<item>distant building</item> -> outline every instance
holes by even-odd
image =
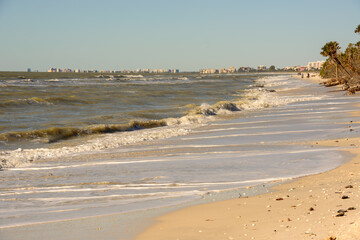
[[[56,72],[56,68],[51,68],[47,71],[50,72]]]
[[[246,66],[248,67],[241,67],[237,70],[240,72],[248,72],[254,69],[250,68],[252,67]]]
[[[27,68],[26,71],[27,72],[31,72],[31,68]]]
[[[153,73],[169,73],[172,71],[169,69],[155,69],[154,68]]]
[[[221,68],[221,70],[220,68],[218,72],[221,74],[227,73],[228,72],[226,68]]]
[[[321,66],[326,62],[324,61],[318,61],[314,62],[308,62],[307,67],[306,65],[307,70],[319,70],[323,67]]]
[[[131,70],[125,70],[125,69],[120,72],[125,73],[133,73],[135,71]]]
[[[215,69],[201,69],[198,71],[202,74],[212,74],[219,73],[219,70]]]
[[[65,72],[72,72],[72,70],[68,68],[65,69],[60,71]]]
[[[231,66],[233,67],[227,68],[229,69],[223,68],[222,68],[217,71],[221,74],[231,73],[235,73],[236,71],[235,67]]]
[[[265,71],[267,69],[266,66],[262,65],[259,65],[257,69],[260,71]]]
[[[236,72],[236,68],[233,66],[227,69],[228,73],[235,73]]]

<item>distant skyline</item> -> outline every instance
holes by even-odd
[[[274,65],[279,68],[301,64],[304,65],[311,61],[324,60],[320,55],[321,47],[328,41],[338,41],[343,50],[348,44],[360,41],[360,36],[354,33],[354,29],[360,24],[360,0],[320,0],[314,1],[306,0],[300,1],[278,0],[269,1],[263,0],[246,1],[238,0],[191,0],[174,1],[170,0],[137,1],[107,0],[102,1],[90,0],[63,1],[45,0],[0,0],[0,71],[23,71],[27,68],[44,71],[52,67],[79,69],[97,69],[112,70],[148,68],[179,69],[183,71],[197,71],[203,68],[212,68],[266,65]]]

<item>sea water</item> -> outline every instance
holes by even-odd
[[[210,193],[234,189],[326,171],[334,168],[343,162],[345,158],[337,149],[307,144],[303,142],[358,135],[357,117],[349,115],[360,98],[346,96],[341,92],[330,92],[325,88],[285,74],[277,75],[244,74],[224,75],[202,75],[190,74],[185,76],[171,75],[130,76],[117,79],[34,80],[30,82],[15,80],[1,82],[2,86],[1,124],[2,150],[0,154],[2,170],[0,174],[0,228],[5,229],[9,227],[117,213],[126,213],[175,205],[201,198]]]

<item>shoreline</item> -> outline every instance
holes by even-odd
[[[270,188],[270,192],[248,197],[215,202],[188,207],[168,213],[155,219],[151,226],[135,238],[136,240],[185,239],[272,239],[327,239],[332,240],[337,239],[346,240],[355,239],[360,236],[360,144],[360,136],[351,138],[338,138],[313,142],[308,144],[342,148],[338,150],[348,155],[347,160],[335,169],[316,174],[299,177],[284,182]],[[302,79],[319,84],[326,81],[317,75]],[[360,112],[351,112],[351,116],[357,116]],[[301,75],[293,77],[301,79]]]
[[[252,195],[265,196],[269,190],[274,191],[271,187],[295,181],[300,177],[306,175],[313,174],[335,168],[343,163],[341,159],[338,163],[326,161],[326,156],[333,157],[330,153],[338,154],[330,148],[322,149],[322,158],[313,157],[319,153],[312,154],[313,150],[308,144],[303,145],[303,142],[309,143],[312,132],[328,133],[329,129],[336,130],[333,132],[345,136],[339,130],[344,128],[344,122],[350,121],[350,116],[347,117],[339,116],[339,120],[342,119],[339,126],[332,129],[335,122],[327,120],[323,120],[324,114],[330,116],[325,119],[332,119],[337,117],[338,112],[343,112],[347,116],[349,111],[353,112],[353,107],[348,107],[351,105],[343,105],[344,109],[338,108],[336,103],[329,107],[326,102],[318,103],[319,108],[315,108],[313,113],[313,106],[308,103],[302,104],[300,100],[300,111],[296,106],[288,107],[279,107],[275,112],[272,110],[266,110],[256,111],[247,118],[233,119],[224,119],[226,123],[219,124],[219,127],[209,126],[200,129],[193,138],[191,136],[174,139],[172,144],[184,144],[185,139],[189,138],[190,141],[197,138],[201,139],[208,141],[212,139],[216,139],[214,133],[221,131],[220,137],[227,137],[232,142],[236,141],[240,147],[243,140],[244,131],[248,125],[251,130],[249,133],[250,138],[243,142],[248,144],[261,143],[268,147],[268,150],[273,149],[272,144],[277,145],[285,145],[278,154],[285,154],[296,153],[300,148],[300,151],[308,152],[312,155],[300,155],[306,158],[312,159],[312,157],[319,160],[324,159],[326,163],[325,168],[320,169],[312,168],[304,174],[296,175],[297,169],[293,169],[288,176],[276,181],[268,181],[264,184],[258,184],[244,185],[233,190],[227,190],[218,192],[214,194],[207,194],[205,191],[200,199],[185,203],[165,207],[147,210],[142,210],[128,213],[124,212],[120,214],[108,212],[108,214],[91,217],[77,218],[66,220],[62,220],[55,222],[46,222],[39,224],[0,229],[0,235],[11,237],[6,239],[23,239],[18,236],[26,236],[30,231],[32,234],[32,239],[38,239],[37,236],[41,236],[45,239],[60,239],[65,236],[71,236],[72,239],[135,239],[136,236],[140,237],[150,229],[154,228],[154,221],[168,215],[182,211],[186,209],[206,205],[211,202],[233,201],[227,199],[237,199],[240,192],[243,200]],[[312,88],[307,89],[308,82],[303,87],[296,90],[292,88],[277,92],[285,96],[290,95],[296,99],[301,99],[303,91],[308,91],[323,94],[323,87],[317,87],[317,90]],[[102,156],[116,159],[122,155],[110,153]],[[282,169],[285,170],[291,169],[288,164],[282,165],[276,165],[278,170]],[[223,175],[220,180],[230,181],[228,178],[229,170]],[[233,131],[228,133],[223,129],[222,125],[227,126]],[[290,157],[290,164],[296,163],[298,159]],[[205,222],[215,222],[214,218],[207,217]],[[312,120],[307,126],[303,121],[308,121],[309,115]],[[298,125],[297,129],[293,129],[294,123]],[[298,140],[288,142],[294,137]],[[262,122],[268,122],[263,127]],[[219,152],[215,149],[209,152]],[[199,151],[189,151],[195,154]],[[269,150],[265,155],[271,155]],[[320,125],[323,129],[315,128]],[[271,123],[275,123],[275,126],[271,127]],[[264,165],[263,158],[260,165]],[[276,137],[267,137],[270,134]],[[255,156],[250,154],[244,157]],[[143,239],[152,239],[147,236]],[[267,167],[272,168],[273,163]],[[253,123],[253,118],[258,119]],[[236,161],[231,166],[233,169]],[[192,217],[192,213],[186,217]],[[251,226],[257,223],[249,223]],[[223,239],[219,235],[217,239]],[[260,132],[260,137],[256,137]],[[171,236],[166,236],[165,240]],[[187,222],[186,218],[182,221]],[[311,123],[314,120],[316,124]],[[262,146],[259,150],[264,149]],[[319,166],[315,164],[313,167]],[[238,175],[239,171],[235,173]],[[305,148],[301,147],[302,144]],[[236,239],[232,236],[229,237]]]
[[[360,181],[360,150],[359,146],[360,138],[355,138],[327,140],[311,143],[315,145],[319,144],[326,146],[341,147],[345,151],[353,156],[350,161],[346,162],[334,169],[326,172],[297,178],[273,187],[271,192],[259,195],[210,203],[189,207],[169,213],[156,219],[156,223],[135,238],[136,240],[169,239],[303,239],[332,239],[353,239],[360,234],[360,197],[359,193]],[[345,215],[339,217],[342,209]]]

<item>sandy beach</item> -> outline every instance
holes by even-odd
[[[359,239],[360,235],[359,207],[360,197],[359,193],[360,173],[360,160],[359,137],[350,139],[342,139],[313,143],[341,147],[348,152],[351,161],[329,172],[300,178],[292,182],[279,185],[273,189],[274,191],[267,194],[246,198],[242,197],[232,200],[190,207],[164,216],[158,219],[159,222],[138,236],[137,240],[148,239]]]
[[[360,137],[327,140],[301,144],[315,146],[319,145],[337,147],[339,151],[346,153],[349,161],[333,170],[319,174],[299,178],[272,188],[272,192],[265,194],[249,197],[240,194],[239,198],[235,199],[190,207],[165,215],[157,219],[155,224],[138,236],[136,240],[167,239],[189,240],[194,239],[319,239],[335,240],[360,239],[360,210],[359,206],[360,200]],[[318,76],[313,76],[305,80],[319,83],[325,81]],[[354,111],[349,115],[353,116],[359,116],[359,112]],[[350,127],[353,122],[349,121],[349,132],[355,131]]]
[[[55,159],[44,159],[22,167],[15,167],[2,171],[2,182],[4,186],[1,199],[3,203],[0,216],[0,239],[12,240],[19,239],[35,240],[44,239],[110,239],[281,239],[325,239],[332,236],[341,239],[354,232],[357,225],[359,180],[357,158],[351,161],[357,152],[360,124],[360,116],[356,110],[360,96],[347,96],[337,88],[328,88],[318,85],[319,80],[314,77],[303,79],[289,75],[277,75],[259,78],[252,89],[247,90],[247,98],[240,102],[245,111],[228,112],[215,121],[195,127],[182,134],[166,138],[161,138],[165,134],[171,133],[178,128],[172,126],[156,129],[147,129],[126,133],[112,134],[88,142],[84,147],[94,147],[94,143],[108,146],[107,150],[69,155]],[[159,139],[155,139],[111,148],[111,143],[126,139],[153,138],[159,134]],[[33,150],[16,150],[7,155],[13,159],[30,155]],[[58,149],[46,149],[45,154],[59,154]]]

